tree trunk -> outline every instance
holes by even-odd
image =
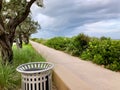
[[[29,36],[31,36],[27,33],[23,33],[23,34],[22,38],[25,44],[29,44]]]
[[[0,37],[0,47],[1,51],[2,63],[6,64],[5,63],[7,62],[12,63],[13,61],[13,55],[12,46],[12,42],[10,42],[9,36],[5,34],[1,36]]]
[[[19,31],[18,34],[16,31],[16,35],[14,36],[16,36],[15,40],[17,47],[18,48],[22,48],[22,35]]]

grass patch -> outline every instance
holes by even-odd
[[[13,64],[11,65],[8,64],[4,65],[0,64],[0,90],[19,90],[19,89],[21,86],[21,79],[20,72],[19,74],[16,70],[16,67],[20,65],[21,64],[31,62],[38,62],[45,61],[45,59],[41,56],[33,49],[31,45],[23,45],[23,48],[21,49],[17,49],[16,46],[13,46],[14,58]]]
[[[14,52],[14,64],[18,66],[19,65],[24,63],[33,62],[45,61],[45,59],[43,59],[41,55],[40,55],[33,49],[31,45],[24,45],[22,49],[17,49],[15,45],[13,48]]]

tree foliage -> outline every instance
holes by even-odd
[[[39,23],[34,21],[30,18],[32,17],[27,17],[26,20],[19,25],[17,26],[15,34],[15,39],[16,43],[19,48],[22,48],[22,43],[24,40],[25,44],[28,44],[29,43],[29,39],[30,35],[37,32],[37,30],[41,28],[39,24],[37,24]]]
[[[12,45],[14,40],[16,36],[16,33],[17,29],[16,29],[19,24],[23,29],[23,25],[20,24],[22,23],[25,19],[27,23],[26,17],[27,18],[29,16],[30,10],[31,7],[34,2],[36,2],[38,6],[39,5],[41,8],[43,5],[42,0],[28,0],[30,1],[24,0],[0,0],[0,46],[2,59],[5,63],[8,59],[9,62],[11,62],[13,58]],[[34,25],[36,25],[35,22]],[[25,27],[24,30],[25,32]],[[23,30],[22,28],[21,30]]]

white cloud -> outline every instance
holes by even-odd
[[[37,21],[38,19],[38,23],[44,28],[46,28],[52,26],[54,23],[55,19],[51,17],[47,16],[43,14],[39,14],[35,16],[34,15],[34,20],[36,20]]]
[[[119,32],[120,34],[120,21],[112,20],[108,20],[106,21],[101,21],[93,23],[87,24],[86,24],[82,27],[85,29],[84,33],[112,33],[110,32],[116,33],[114,32],[118,33]]]
[[[116,39],[120,38],[119,36],[120,34],[120,19],[116,20],[105,20],[93,23],[88,23],[81,26],[79,26],[75,28],[74,29],[71,33],[70,31],[70,34],[67,36],[71,36],[76,35],[80,33],[83,33],[88,35],[91,36],[99,37],[104,36],[111,37],[115,39]]]

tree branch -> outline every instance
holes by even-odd
[[[0,0],[0,34],[1,36],[4,32],[5,34],[4,29],[4,23],[3,22],[1,10],[2,10],[2,4],[3,0]]]
[[[4,31],[4,25],[3,20],[0,14],[0,33]]]
[[[4,0],[0,0],[0,11],[1,13],[2,5],[2,1]]]
[[[32,1],[28,2],[27,6],[25,7],[25,11],[20,15],[18,15],[13,19],[10,20],[9,25],[9,26],[14,28],[15,27],[25,20],[29,14],[30,12],[30,8],[32,5],[36,0],[30,0]]]

